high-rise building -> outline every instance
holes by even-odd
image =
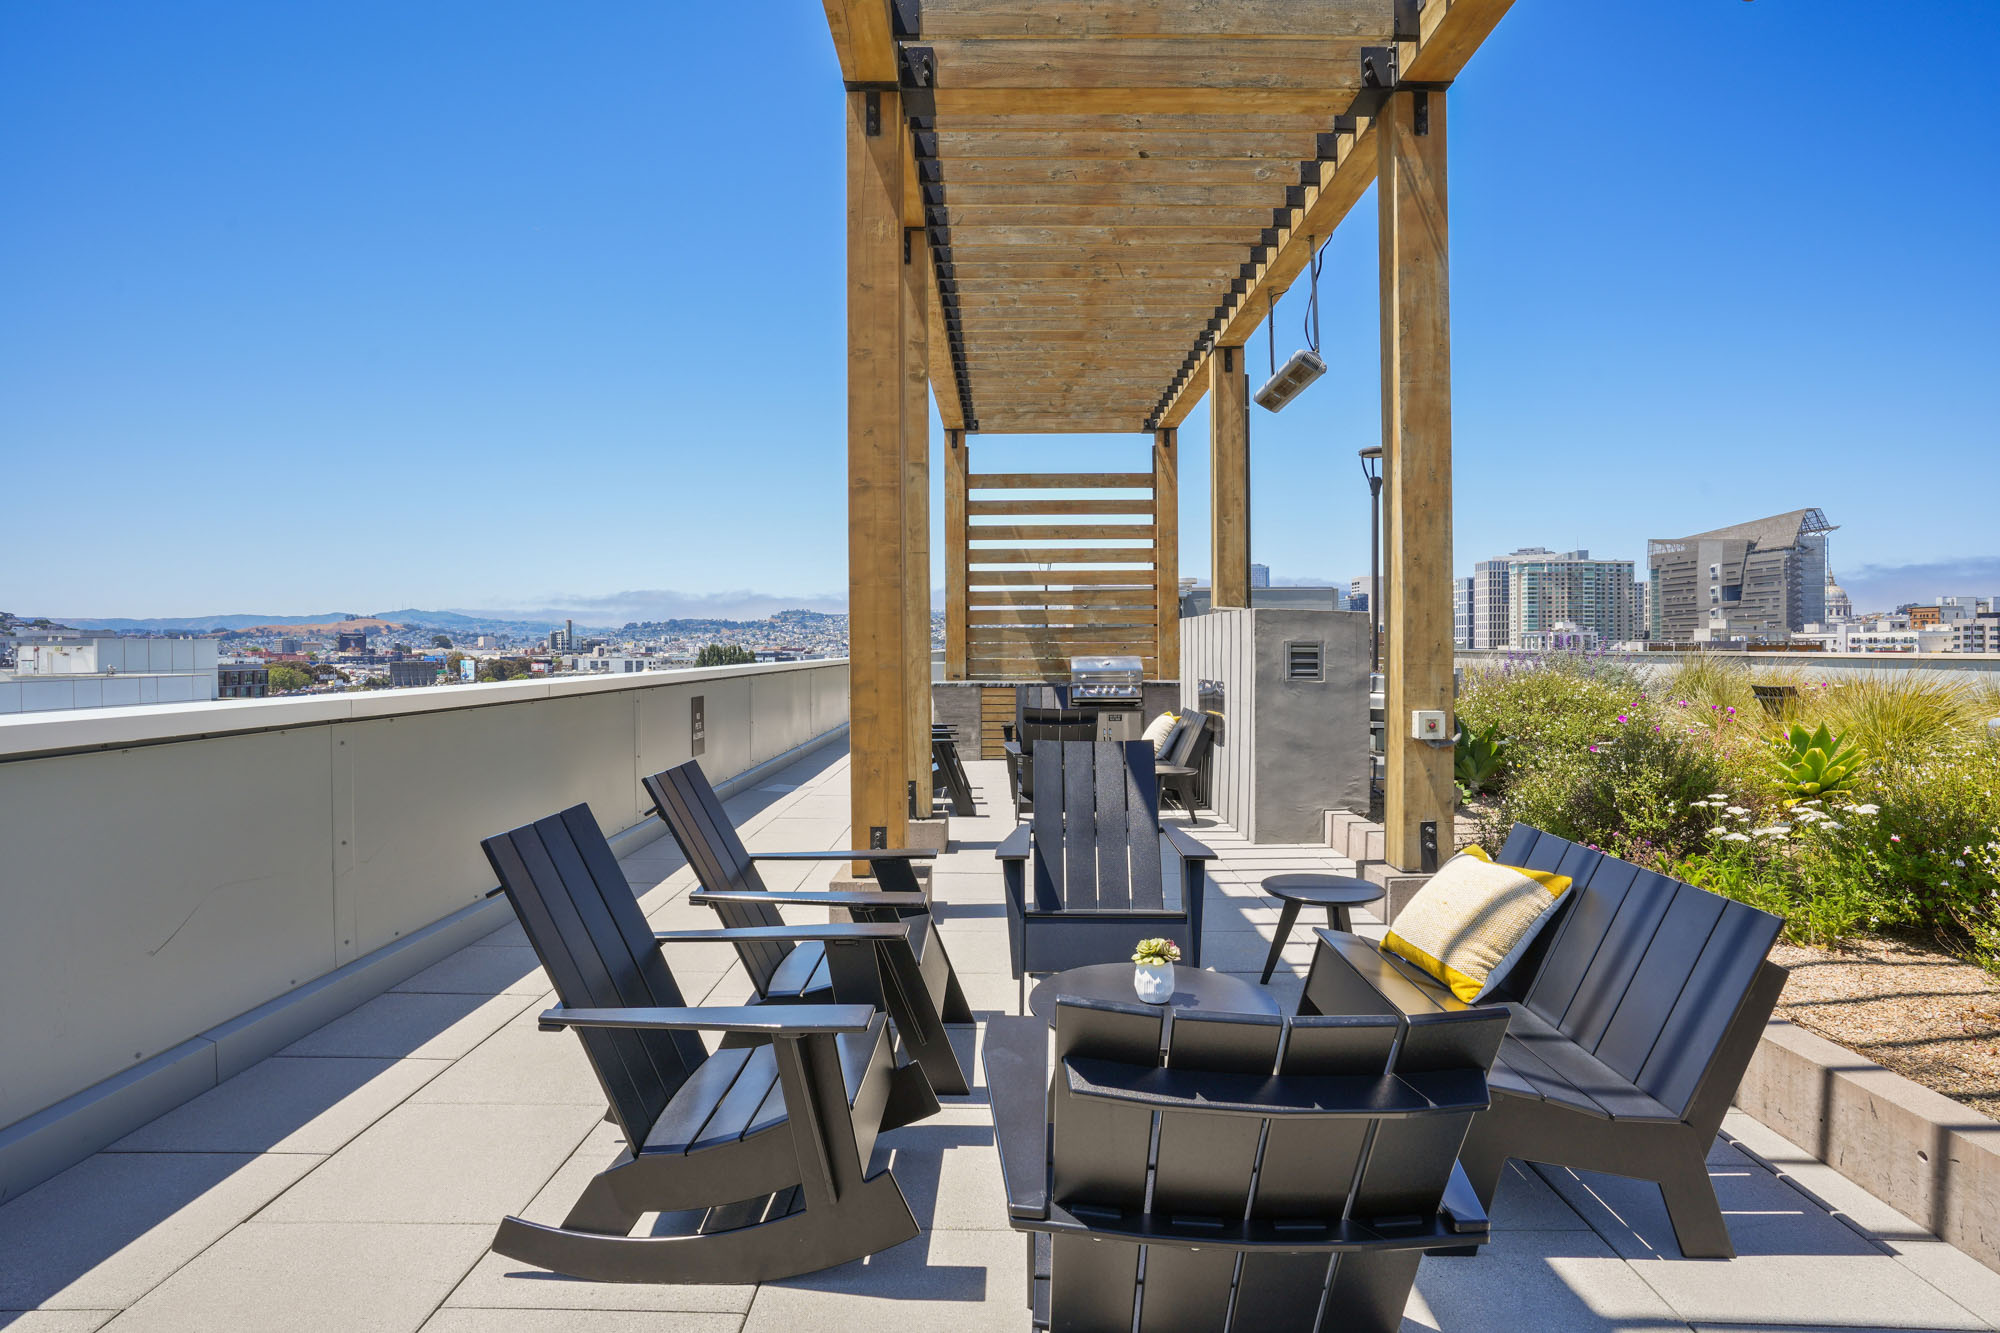
[[[1461,650],[1473,647],[1472,638],[1474,599],[1474,579],[1469,577],[1454,578],[1453,591],[1454,625],[1454,645]]]
[[[564,629],[552,631],[548,640],[550,651],[556,653],[571,653],[577,651],[578,645],[574,631],[573,620],[566,620]]]
[[[1812,507],[1682,538],[1649,542],[1649,572],[1652,585],[1650,637],[1676,643],[1737,640],[1788,640],[1793,631],[1827,619],[1827,533],[1837,529],[1818,508]]]
[[[1469,646],[1475,648],[1500,648],[1510,645],[1509,601],[1511,590],[1509,568],[1515,559],[1530,557],[1548,557],[1555,554],[1544,547],[1521,548],[1509,555],[1478,562],[1474,565],[1472,622]]]
[[[1351,580],[1348,592],[1350,610],[1367,611],[1376,605],[1374,594],[1374,579],[1370,576],[1359,576]]]
[[[1253,563],[1250,567],[1249,586],[1255,588],[1270,587],[1270,571],[1268,565]]]
[[[1585,550],[1553,555],[1509,556],[1508,644],[1514,646],[1551,645],[1558,630],[1569,637],[1563,642],[1620,643],[1642,638],[1638,590],[1632,560],[1593,560]]]
[[[1639,595],[1632,561],[1593,560],[1587,550],[1560,552],[1532,546],[1476,563],[1470,582],[1467,641],[1471,648],[1546,646],[1555,641],[1549,637],[1558,625],[1589,631],[1599,643],[1625,642],[1643,637]]]
[[[280,636],[276,641],[275,651],[281,654],[292,655],[298,654],[302,651],[301,641],[298,637]]]

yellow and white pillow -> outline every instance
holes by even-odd
[[[1447,862],[1405,906],[1382,943],[1382,950],[1408,960],[1450,988],[1459,1000],[1472,1004],[1486,998],[1504,979],[1553,915],[1572,879],[1567,876],[1494,863],[1483,850],[1471,846]]]
[[[1168,737],[1180,719],[1175,713],[1168,711],[1161,714],[1150,722],[1142,733],[1142,739],[1152,743],[1156,759],[1164,758],[1164,748]]]

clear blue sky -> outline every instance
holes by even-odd
[[[572,605],[618,619],[740,589],[832,606],[844,592],[841,110],[839,81],[818,3],[774,0],[746,27],[742,7],[631,3],[70,4],[18,0],[0,10],[0,453],[10,529],[0,608],[81,616]],[[1899,11],[1853,0],[1521,0],[1451,94],[1458,566],[1525,543],[1642,558],[1643,542],[1817,503],[1835,520],[1834,565],[1864,601],[2000,589],[1996,214],[2000,212],[2000,4],[1964,0]],[[1365,499],[1352,451],[1378,438],[1373,195],[1331,243],[1322,296],[1332,373],[1281,417],[1253,413],[1254,554],[1281,578],[1366,570]],[[1207,573],[1205,409],[1185,426],[1183,574]],[[1032,467],[1070,452],[1070,441],[980,439],[974,448]],[[1092,441],[1086,459],[1123,467],[1143,456],[1139,438]],[[1280,343],[1297,344],[1302,295],[1279,306]]]

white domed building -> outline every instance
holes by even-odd
[[[1850,597],[1835,580],[1833,573],[1829,567],[1825,592],[1825,610],[1826,618],[1830,623],[1850,619],[1854,616]]]

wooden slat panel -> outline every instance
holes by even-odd
[[[968,605],[977,608],[1030,608],[1038,611],[1050,609],[1099,610],[1144,610],[1152,605],[1153,589],[1142,584],[1126,589],[1107,591],[1068,591],[1056,590],[975,592],[968,599]]]
[[[1052,473],[994,473],[972,474],[968,480],[969,489],[1076,489],[1099,488],[1151,489],[1153,479],[1149,473]]]
[[[1104,515],[1153,515],[1154,507],[1152,500],[1112,499],[1053,499],[1049,500],[972,501],[967,503],[966,514],[970,517]]]
[[[1064,247],[1163,247],[1221,245],[1242,245],[1247,240],[1241,227],[1223,224],[1202,224],[1198,222],[1184,226],[1156,227],[1047,225],[986,225],[953,227],[951,234],[954,257],[962,247],[973,251],[983,246]]]
[[[1239,209],[1255,204],[1268,210],[1283,203],[1284,186],[1276,181],[1255,189],[1169,182],[1103,182],[1080,178],[1071,180],[1033,184],[972,183],[946,186],[947,207],[975,210],[1057,206],[1094,207],[1132,207],[1154,209],[1207,208]],[[1044,159],[1054,145],[1065,141],[1042,139]],[[1303,160],[1295,153],[1277,158],[1290,161]],[[1309,157],[1314,147],[1308,140],[1304,146]]]
[[[1077,625],[1149,626],[1153,623],[1154,611],[1150,606],[1134,609],[1081,608],[1070,610],[1034,606],[997,610],[976,610],[968,613],[969,627]]]
[[[1152,565],[1152,551],[1149,545],[1128,550],[1096,547],[1089,548],[1033,547],[973,549],[968,557],[975,564],[1034,563],[1060,564],[1064,563],[1093,564],[1130,563]]]
[[[1083,570],[1067,569],[1058,571],[974,570],[969,572],[968,581],[972,588],[1005,588],[1021,586],[1072,585],[1118,585],[1142,589],[1152,582],[1144,570]],[[974,601],[1002,601],[997,597],[975,597]]]
[[[1360,88],[1362,38],[1231,38],[1223,40],[1134,37],[1116,41],[1090,42],[1022,37],[999,40],[927,36],[924,43],[934,53],[941,115],[945,114],[945,95],[974,90],[1060,89],[1063,107],[1081,109],[1088,103],[1074,95],[1091,90],[1180,91],[1191,94],[1261,90],[1317,91],[1325,95]],[[1200,103],[1160,97],[1149,105],[1170,109]],[[1023,106],[1037,106],[1035,99],[1022,99]]]
[[[1164,87],[1119,86],[1065,89],[1060,99],[1063,107],[1087,114],[1141,114],[1157,112],[1181,112],[1254,117],[1267,113],[1321,115],[1329,119],[1347,113],[1359,75],[1358,57],[1349,66],[1354,72],[1351,79],[1331,79],[1327,86],[1212,88],[1188,86]],[[954,89],[940,88],[934,96],[939,117],[975,114],[995,115],[1034,111],[1047,105],[1050,95],[1046,88],[991,87]]]
[[[1069,669],[1069,654],[1057,656],[1007,656],[985,657],[975,656],[972,660],[972,673],[974,678],[993,679],[1039,678],[1051,677],[1067,679]],[[1149,671],[1157,665],[1157,659],[1141,654],[1142,666]],[[1128,653],[1120,652],[1111,655],[1133,655]],[[1086,652],[1075,655],[1096,655]]]
[[[1172,158],[1267,160],[1305,160],[1315,156],[1317,145],[1314,132],[1267,133],[1247,132],[1180,133],[1152,130],[1126,131],[1077,130],[1061,131],[956,131],[941,128],[938,134],[938,155],[947,165],[970,159],[1043,159],[1049,157],[1124,160]],[[964,202],[979,201],[977,195]]]
[[[931,285],[931,249],[918,243],[904,249],[901,273],[903,403],[902,412],[903,666],[906,673],[905,715],[907,730],[905,770],[918,818],[932,815],[931,748],[931,601],[930,442],[928,433],[930,393],[928,297]],[[907,121],[899,123],[907,153]],[[905,177],[915,180],[906,163]]]
[[[1152,629],[1148,626],[1090,625],[1071,627],[976,627],[969,632],[973,654],[1003,655],[1012,650],[1024,650],[1031,655],[1046,655],[1054,651],[1069,655],[1091,651],[1100,646],[1116,645],[1118,651],[1128,654],[1151,645]]]
[[[1064,541],[1143,540],[1150,542],[1155,538],[1155,527],[1149,524],[1089,524],[971,525],[968,530],[968,540],[973,541]]]
[[[1283,186],[1299,184],[1299,161],[1290,159],[1248,159],[1223,157],[1139,159],[1045,157],[1038,159],[1004,158],[959,158],[940,164],[947,191],[960,184],[982,183],[1117,182],[1142,184],[1171,183],[1246,187],[1261,184]]]
[[[922,38],[996,36],[1130,37],[1135,36],[1334,36],[1385,39],[1394,32],[1393,0],[1233,0],[1227,4],[1192,4],[1184,0],[924,0],[921,11]]]
[[[1002,204],[949,203],[931,217],[953,228],[1048,226],[1053,227],[1138,227],[1215,232],[1226,228],[1255,230],[1269,224],[1272,209],[1283,201],[1275,185],[1268,194],[1240,196],[1231,203],[1177,204],[1097,204],[1066,198],[1067,191],[1050,190],[1053,196],[1036,203]]]
[[[1052,418],[1015,416],[1000,408],[989,413],[981,409],[980,425],[983,430],[993,433],[1026,435],[1045,434],[1115,434],[1143,430],[1155,399],[1115,415],[1093,413]]]
[[[1055,260],[1016,258],[1003,253],[956,269],[957,280],[967,285],[1008,286],[1016,282],[1126,283],[1131,281],[1194,282],[1225,283],[1239,272],[1239,266],[1215,263],[1200,263],[1132,257],[1117,260],[1079,261],[1066,257]]]

